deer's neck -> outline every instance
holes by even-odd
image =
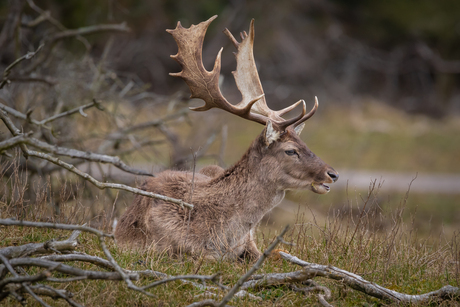
[[[238,163],[225,171],[221,176],[211,181],[211,190],[216,191],[221,199],[229,218],[232,216],[247,223],[252,224],[258,223],[260,219],[283,199],[285,194],[284,190],[278,190],[276,183],[271,181],[269,174],[270,170],[268,166],[261,162],[263,154],[257,144],[257,139]]]

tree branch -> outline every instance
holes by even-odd
[[[130,28],[126,24],[126,22],[119,24],[106,24],[94,25],[80,28],[76,29],[66,30],[57,33],[50,37],[50,41],[53,42],[66,38],[75,36],[79,36],[93,34],[98,32],[111,31],[129,32]]]
[[[28,60],[32,58],[42,49],[44,45],[43,44],[39,46],[36,51],[32,52],[29,52],[23,56],[17,59],[7,67],[4,71],[2,80],[0,82],[0,89],[2,89],[7,82],[8,84],[8,77],[14,67],[20,63],[25,60]]]
[[[0,143],[0,152],[5,150],[16,146],[22,144],[26,144],[39,149],[50,152],[57,155],[66,156],[73,158],[79,159],[83,159],[89,161],[103,163],[109,163],[126,172],[138,175],[155,177],[152,173],[137,169],[131,167],[127,165],[116,156],[110,156],[91,152],[87,151],[82,151],[74,149],[66,148],[48,144],[37,139],[28,137],[21,134],[16,137],[7,140]]]
[[[46,254],[58,251],[58,252],[63,251],[75,250],[78,244],[76,239],[80,232],[79,230],[75,230],[69,238],[63,241],[50,241],[43,243],[31,243],[19,246],[11,246],[0,249],[0,254],[4,256],[8,259],[22,257],[39,254]]]
[[[302,266],[306,274],[308,274],[312,277],[319,276],[341,281],[344,284],[356,290],[385,301],[400,304],[419,304],[426,303],[438,299],[444,299],[456,297],[460,297],[460,289],[449,285],[445,286],[438,290],[419,295],[412,295],[400,293],[383,287],[372,282],[367,281],[360,276],[344,270],[331,266],[321,265],[307,262],[289,254],[280,251],[282,258],[295,264]]]

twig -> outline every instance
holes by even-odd
[[[111,254],[106,245],[105,246],[104,236],[99,236],[99,241],[101,248],[102,248],[104,253],[110,262],[113,266],[115,271],[119,273],[127,285],[129,289],[131,289],[142,293],[148,296],[153,297],[157,297],[157,296],[150,293],[141,288],[138,287],[133,284],[131,280],[129,275],[124,272],[124,271],[118,264],[114,259]],[[136,276],[138,276],[137,273]]]
[[[113,235],[105,233],[94,228],[86,226],[73,225],[69,224],[54,223],[38,222],[25,221],[21,220],[7,219],[0,219],[0,225],[9,226],[22,226],[26,227],[45,228],[55,229],[70,230],[74,230],[88,232],[94,234],[98,236],[113,237]]]
[[[293,271],[295,272],[282,273],[278,273],[264,274],[262,278],[255,280],[246,281],[240,288],[244,290],[252,288],[264,287],[271,286],[279,285],[288,283],[303,282],[313,277],[305,271]]]
[[[52,42],[66,38],[97,33],[97,32],[112,31],[129,32],[130,28],[126,24],[126,22],[119,24],[105,24],[95,25],[83,27],[76,29],[66,30],[57,33],[52,36],[49,40]]]
[[[289,287],[294,291],[297,292],[301,292],[305,294],[316,291],[321,291],[325,293],[323,294],[319,293],[317,294],[318,298],[319,301],[322,306],[328,307],[332,307],[333,306],[326,301],[330,300],[332,296],[331,295],[331,291],[327,287],[315,285],[315,286],[303,288],[299,288],[296,286],[291,284]]]
[[[81,111],[95,106],[100,110],[103,110],[103,105],[95,99],[93,99],[93,102],[73,109],[47,118],[40,121],[35,120],[20,112],[1,103],[0,104],[0,109],[16,117],[27,121],[35,125],[45,128],[49,130],[52,129],[46,125],[47,123],[55,120]]]
[[[30,289],[37,295],[42,296],[47,296],[53,298],[51,299],[56,299],[60,298],[64,299],[72,306],[78,307],[82,306],[70,299],[73,295],[72,293],[66,290],[60,289],[55,289],[51,287],[46,285],[39,284],[37,285],[29,285]],[[21,292],[19,293],[25,292],[22,285],[12,284],[8,284],[5,288],[6,292],[10,292],[10,294],[16,292]],[[25,304],[25,298],[24,301]],[[0,300],[1,302],[1,297]]]
[[[208,276],[198,275],[183,275],[175,276],[152,283],[141,288],[145,290],[146,290],[153,287],[166,283],[177,280],[196,279],[203,281],[203,282],[207,280],[214,282],[215,282],[216,278],[220,276],[222,274],[220,273],[216,273],[216,274]]]
[[[108,261],[105,259],[95,256],[84,254],[75,254],[57,255],[53,254],[55,255],[49,255],[40,257],[39,259],[47,260],[57,262],[70,262],[77,261],[90,263],[98,266],[102,268],[107,269],[113,270],[114,268],[112,264]],[[129,272],[133,272],[131,271],[126,271]]]
[[[44,45],[43,44],[39,46],[36,51],[30,52],[29,52],[23,56],[17,59],[6,68],[3,73],[3,77],[0,83],[0,88],[1,90],[8,81],[8,77],[14,67],[20,63],[25,60],[28,60],[32,58],[42,49]]]
[[[0,110],[0,117],[7,127],[13,136],[19,136],[21,133],[21,131],[15,127],[11,120],[4,111]],[[23,144],[19,144],[20,147],[24,157],[27,161],[29,155],[27,147]]]
[[[46,295],[55,298],[53,299],[60,298],[66,300],[69,304],[70,305],[74,307],[84,307],[72,300],[69,296],[73,296],[73,294],[65,290],[58,290],[46,285],[41,285],[40,284],[41,288],[31,288],[35,293],[40,292],[36,294]],[[54,297],[53,295],[54,292]]]
[[[82,106],[78,107],[75,108],[50,117],[41,121],[36,124],[40,125],[44,125],[50,122],[63,117],[79,112],[81,113],[84,110],[90,108],[94,106],[98,109],[100,110],[104,110],[104,109],[100,102],[99,102],[95,99],[94,98],[92,102]]]
[[[249,269],[247,273],[242,276],[234,286],[221,301],[218,306],[220,307],[224,307],[238,291],[247,279],[256,271],[257,271],[265,260],[270,254],[273,250],[283,239],[284,234],[288,231],[289,226],[287,225],[280,234],[268,248],[264,252],[255,264]]]

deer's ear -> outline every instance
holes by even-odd
[[[267,120],[267,124],[265,130],[265,142],[267,146],[268,146],[280,138],[280,133],[274,129],[272,124],[270,120]]]
[[[294,129],[296,133],[296,134],[300,136],[301,133],[305,125],[305,123],[301,123],[301,124],[295,127]]]

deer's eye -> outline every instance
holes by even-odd
[[[285,153],[290,156],[297,155],[297,152],[294,150],[286,150]]]

